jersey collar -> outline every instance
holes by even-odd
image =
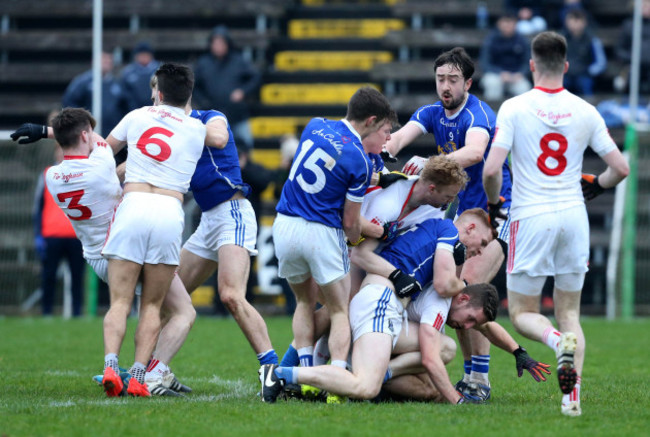
[[[555,89],[551,89],[537,86],[533,88],[536,89],[546,93],[553,94],[558,93],[564,90],[566,88],[562,87]]]
[[[88,159],[89,158],[88,156],[78,155],[64,155],[63,159],[66,160],[84,159]]]
[[[362,142],[362,139],[359,134],[349,122],[349,121],[345,119],[341,119],[341,122],[345,124],[352,133],[358,138],[359,142]]]

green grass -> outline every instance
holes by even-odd
[[[566,418],[559,413],[561,396],[554,375],[545,383],[536,383],[528,376],[517,379],[513,356],[496,349],[492,350],[491,372],[493,398],[488,405],[468,405],[458,406],[421,403],[385,404],[354,403],[334,405],[281,401],[274,405],[262,404],[255,395],[258,389],[256,358],[234,321],[204,317],[198,320],[186,344],[171,365],[179,379],[195,389],[187,399],[107,399],[100,387],[91,382],[91,376],[101,372],[103,364],[101,320],[22,319],[0,318],[0,435],[4,436],[189,435],[305,436],[420,435],[510,435],[517,436],[564,435],[615,436],[645,434],[650,423],[650,373],[647,366],[650,361],[650,320],[609,323],[597,317],[583,320],[588,345],[582,392],[583,417]],[[291,338],[289,318],[268,318],[267,322],[275,347],[282,352]],[[553,355],[548,347],[514,336],[535,358],[552,363]],[[133,355],[134,320],[130,320],[121,365],[129,365]],[[448,367],[453,384],[462,375],[461,359],[457,357]],[[499,319],[509,331],[514,332],[505,319]]]

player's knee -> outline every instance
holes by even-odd
[[[457,350],[457,345],[453,340],[449,339],[449,341],[445,341],[442,348],[440,353],[442,361],[446,364],[450,362],[455,358]]]
[[[229,287],[224,290],[220,289],[219,296],[224,306],[232,313],[238,312],[240,308],[242,308],[245,302],[245,294],[239,293],[234,289]]]
[[[381,389],[381,384],[373,383],[369,381],[363,381],[358,384],[356,391],[355,389],[356,394],[355,398],[366,400],[372,399],[376,397],[379,393]]]

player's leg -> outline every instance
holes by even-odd
[[[288,278],[290,286],[296,297],[296,309],[292,321],[292,329],[294,337],[295,346],[300,364],[304,367],[313,365],[314,324],[314,307],[316,303],[316,290],[313,285],[313,281],[310,276],[308,279],[301,282],[292,282],[292,278]]]
[[[66,239],[66,254],[71,275],[71,282],[72,304],[73,316],[77,317],[81,316],[83,310],[85,270],[86,264],[85,260],[83,257],[83,249],[81,243],[78,239],[74,238],[75,239]]]
[[[328,310],[330,317],[330,332],[328,344],[331,355],[332,364],[338,365],[344,367],[347,361],[351,338],[350,332],[349,311],[349,301],[350,279],[348,274],[341,279],[329,284],[320,285],[324,299],[324,303]]]
[[[391,395],[395,396],[402,399],[424,401],[429,401],[439,403],[444,403],[448,401],[440,394],[431,380],[427,373],[420,373],[418,374],[408,374],[398,376],[388,381],[382,386],[382,390],[384,390]]]
[[[190,251],[184,247],[180,253],[180,260],[177,272],[179,277],[183,284],[188,294],[190,294],[205,282],[216,271],[218,264],[216,261],[204,258]]]

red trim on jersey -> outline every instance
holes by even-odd
[[[379,189],[382,189],[382,187],[378,186],[368,187],[365,193],[366,194],[370,193],[371,192],[375,191]]]
[[[510,223],[510,229],[509,248],[507,266],[507,273],[509,274],[513,271],[515,253],[516,247],[516,236],[518,229],[519,225],[519,221],[515,221]]]
[[[439,331],[441,330],[443,323],[443,317],[441,313],[439,312],[432,326],[433,326],[433,328]]]
[[[86,159],[90,158],[88,156],[76,155],[64,155],[63,159],[66,160],[82,159]]]
[[[407,205],[409,200],[412,195],[416,182],[414,182],[412,186],[406,199],[403,204],[398,217],[398,221],[400,221],[405,217],[415,210],[411,211],[407,214],[403,216],[402,215]]]
[[[564,90],[566,88],[562,87],[555,89],[551,89],[537,86],[533,88],[544,92],[552,94],[558,93]]]

